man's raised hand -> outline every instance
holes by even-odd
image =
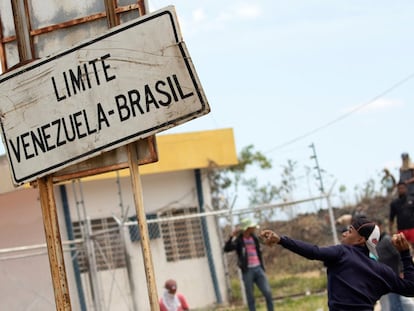
[[[259,235],[260,239],[261,240],[263,244],[270,246],[274,245],[279,243],[280,239],[280,236],[276,233],[271,230],[267,229],[266,230],[262,230]]]
[[[392,242],[396,249],[401,252],[402,251],[407,250],[410,248],[410,244],[406,239],[403,233],[397,233],[399,234],[394,234],[392,237]]]

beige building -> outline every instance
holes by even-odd
[[[207,173],[212,161],[221,168],[237,164],[237,157],[232,129],[217,130],[157,136],[159,162],[140,166],[144,207],[146,215],[158,294],[162,294],[165,280],[172,277],[178,281],[178,290],[185,294],[192,308],[202,308],[227,302],[227,291],[219,225],[212,207]],[[128,169],[68,181],[55,186],[55,194],[71,300],[73,310],[149,310],[148,292],[139,233],[137,229],[134,199]],[[6,156],[0,156],[0,299],[5,310],[55,310],[55,304],[38,190],[27,185],[16,188],[12,187]]]

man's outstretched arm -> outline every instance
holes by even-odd
[[[262,243],[266,245],[271,246],[278,244],[291,251],[303,257],[313,260],[319,260],[323,261],[330,260],[335,260],[342,255],[340,248],[336,246],[324,247],[320,247],[316,245],[306,242],[299,240],[293,239],[286,236],[281,236],[275,232],[271,230],[264,230],[260,232],[259,237]]]

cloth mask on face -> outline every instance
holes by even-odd
[[[168,311],[177,311],[181,306],[181,304],[178,298],[175,294],[170,294],[168,290],[166,288],[163,295],[163,301]]]

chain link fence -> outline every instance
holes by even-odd
[[[217,275],[210,273],[215,293],[211,293],[212,299],[222,303],[241,303],[243,299],[243,291],[235,252],[225,254],[222,250],[234,227],[242,218],[250,218],[257,222],[259,227],[274,229],[279,232],[319,244],[332,242],[332,233],[327,211],[323,210],[294,218],[290,221],[271,221],[285,209],[298,209],[309,201],[288,206],[268,206],[235,211],[222,211],[199,213],[198,208],[194,207],[175,209],[147,215],[147,223],[151,252],[154,259],[154,270],[159,282],[168,278],[166,266],[170,264],[188,274],[187,279],[195,284],[201,281],[197,271],[204,268],[208,271],[216,271]],[[112,217],[100,219],[88,219],[72,223],[74,240],[63,242],[67,273],[74,276],[69,278],[73,310],[139,310],[140,300],[147,299],[146,282],[142,277],[141,241],[135,215],[123,220]],[[33,245],[24,247],[0,249],[0,258],[2,282],[7,282],[7,287],[15,290],[23,299],[19,302],[8,304],[16,306],[13,310],[22,310],[21,305],[27,306],[24,310],[54,310],[55,304],[53,299],[50,274],[39,276],[39,282],[51,284],[44,286],[29,287],[29,282],[25,282],[25,269],[38,269],[43,272],[48,270],[48,255],[46,245]],[[296,273],[309,269],[320,269],[320,264],[306,260],[298,261],[294,254],[277,247],[269,248],[264,247],[263,252],[267,273],[270,277],[278,273]],[[223,297],[215,285],[225,289],[227,297]],[[194,287],[194,291],[186,292],[187,297],[199,295]],[[216,269],[224,264],[223,270]],[[210,305],[209,310],[215,309]]]

